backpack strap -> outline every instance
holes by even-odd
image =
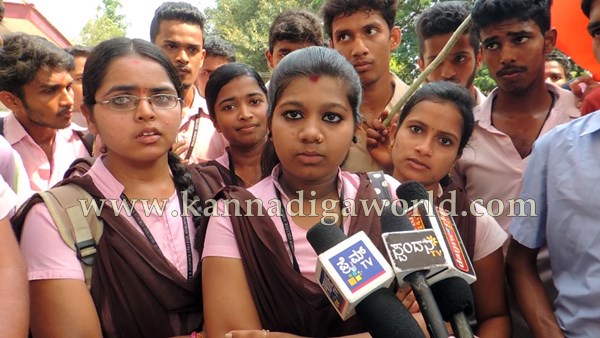
[[[64,178],[68,178],[74,176],[82,176],[88,172],[91,168],[95,162],[96,158],[94,157],[81,157],[83,158],[78,158],[73,161],[69,166],[69,168],[65,171]]]
[[[86,285],[91,288],[91,274],[97,250],[97,244],[103,231],[103,221],[96,216],[93,208],[86,209],[90,211],[85,214],[83,205],[80,201],[84,200],[88,203],[92,203],[94,199],[89,193],[79,186],[75,184],[68,184],[57,187],[55,187],[45,192],[38,193],[44,201],[49,212],[57,226],[59,233],[66,244],[75,251],[84,271]]]
[[[78,130],[74,132],[80,137],[80,138],[83,144],[89,155],[90,156],[92,156],[93,151],[93,147],[95,139],[95,135],[90,133],[84,133]]]
[[[4,117],[0,117],[0,136],[4,136]]]

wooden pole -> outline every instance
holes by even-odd
[[[389,126],[390,122],[395,115],[399,114],[402,108],[409,99],[420,86],[425,79],[433,72],[446,57],[459,39],[464,33],[471,22],[471,15],[469,15],[461,24],[453,34],[440,53],[433,61],[419,76],[412,84],[406,92],[392,109],[383,123],[385,126]]]

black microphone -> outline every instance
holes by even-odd
[[[319,255],[339,244],[348,238],[338,227],[334,226],[329,226],[320,222],[311,227],[307,232],[306,237],[315,252]]]
[[[453,277],[439,281],[430,287],[434,295],[443,318],[451,323],[454,336],[458,338],[473,338],[474,336],[467,317],[473,314],[474,308],[474,301],[471,289],[467,282],[461,278],[457,277]]]
[[[382,211],[380,218],[381,228],[382,234],[394,232],[413,231],[415,230],[412,223],[409,218],[405,215],[403,210],[394,204],[390,205],[385,205]]]
[[[424,247],[422,238],[430,236],[434,236],[432,231],[415,231],[409,219],[404,215],[393,210],[398,205],[393,205],[384,207],[381,215],[382,235],[391,260],[396,267],[397,275],[400,283],[408,282],[414,294],[424,318],[430,335],[435,338],[447,338],[449,335],[443,319],[427,280],[427,275],[431,266],[427,261],[429,256],[426,252],[421,251],[426,257],[422,261],[417,255],[406,256],[407,259],[403,261],[411,265],[408,269],[405,264],[397,264],[398,260],[398,251],[414,253],[413,252],[417,251],[414,242]],[[433,267],[438,267],[439,264],[434,263]],[[412,238],[415,234],[417,236],[416,240]]]
[[[356,313],[363,323],[373,338],[424,338],[425,335],[412,315],[404,306],[394,293],[389,288],[381,288],[371,294],[356,306]]]
[[[317,281],[332,304],[344,320],[352,315],[353,308],[373,338],[425,338],[424,334],[416,321],[392,291],[388,288],[393,278],[393,271],[383,256],[376,248],[363,231],[359,232],[348,239],[338,227],[319,223],[311,228],[307,233],[307,239],[315,251],[319,256],[317,266]],[[348,283],[348,275],[340,271],[340,266],[347,267],[347,262],[355,267],[351,274],[368,278],[360,278],[359,282]],[[377,277],[370,278],[373,271]],[[370,261],[370,264],[361,264]],[[384,272],[389,270],[389,275]]]
[[[446,211],[441,209],[434,205],[425,188],[421,183],[414,181],[408,181],[401,184],[396,191],[399,201],[404,201],[408,203],[408,208],[406,214],[416,230],[432,229],[435,234],[446,262],[446,267],[431,274],[428,277],[430,283],[434,283],[443,279],[455,276],[463,278],[469,284],[476,281],[475,271],[467,254],[454,220]]]

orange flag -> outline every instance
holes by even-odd
[[[557,47],[566,54],[573,59],[573,61],[583,68],[591,72],[596,80],[600,80],[600,61],[595,59],[592,48],[592,38],[587,32],[587,27],[589,20],[583,13],[580,7],[581,0],[554,0],[551,10],[552,27],[556,28],[558,32]]]

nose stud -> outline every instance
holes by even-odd
[[[320,138],[317,138],[316,143],[319,144],[323,142],[323,138],[322,137],[318,137]]]

